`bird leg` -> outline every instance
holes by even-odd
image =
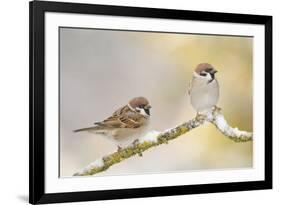
[[[136,146],[139,142],[139,140],[137,139],[133,141],[133,145]],[[141,151],[139,151],[137,152],[138,156],[142,157],[143,156]]]
[[[139,142],[138,138],[137,140],[136,138],[133,142],[133,145],[136,146]]]

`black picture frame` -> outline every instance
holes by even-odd
[[[29,58],[30,64],[30,84],[29,88],[30,94],[29,120],[30,124],[29,130],[30,134],[29,151],[30,155],[29,160],[29,203],[35,204],[98,200],[161,196],[205,193],[224,192],[248,190],[272,189],[272,16],[224,13],[178,10],[113,6],[86,4],[38,1],[33,1],[29,3],[30,20],[29,18],[30,32],[29,30],[30,54]],[[91,191],[64,193],[45,193],[45,155],[44,137],[45,127],[45,76],[44,67],[45,63],[44,54],[44,40],[45,12],[55,12],[120,16],[143,17],[170,19],[195,20],[200,21],[254,24],[265,25],[265,112],[265,180],[261,181],[255,181],[228,183],[206,184],[145,188],[97,191]]]

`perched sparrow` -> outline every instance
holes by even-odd
[[[94,123],[96,125],[90,127],[74,130],[74,132],[86,131],[97,134],[100,134],[106,137],[112,141],[117,145],[119,150],[122,146],[126,146],[138,139],[141,135],[145,133],[147,126],[149,122],[150,112],[151,107],[147,99],[143,97],[137,97],[129,101],[129,103],[116,111],[109,117],[103,121]]]
[[[196,68],[193,74],[193,77],[190,83],[189,88],[189,92],[188,92],[191,98],[191,103],[194,109],[199,113],[213,108],[213,107],[217,108],[216,105],[218,101],[219,97],[219,85],[215,77],[215,73],[217,72],[212,65],[211,65],[207,63],[200,63]]]

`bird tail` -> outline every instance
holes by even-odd
[[[77,132],[87,131],[92,130],[92,131],[97,130],[99,129],[95,126],[90,126],[92,127],[88,127],[74,130],[72,131],[76,133]]]

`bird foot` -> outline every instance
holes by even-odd
[[[134,140],[132,144],[134,145],[132,146],[136,146],[139,142],[139,140],[137,139],[135,140]]]
[[[215,106],[212,108],[213,112],[219,112],[223,109],[217,106]]]
[[[118,152],[122,150],[122,147],[120,146],[119,145],[117,150]]]
[[[208,117],[207,116],[198,112],[197,111],[196,120],[200,122],[206,121],[204,120]]]

